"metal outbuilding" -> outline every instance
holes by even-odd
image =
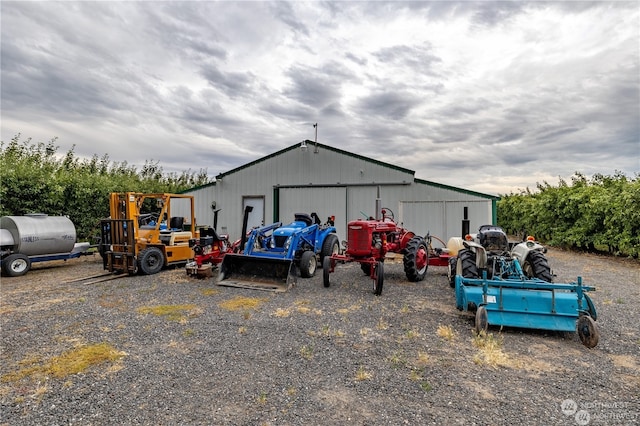
[[[392,211],[396,221],[419,235],[431,234],[445,241],[452,236],[460,236],[462,219],[468,219],[471,231],[484,224],[495,224],[497,196],[467,190],[415,178],[414,171],[311,141],[304,141],[216,176],[216,181],[184,192],[195,196],[197,224],[213,226],[217,211],[217,232],[230,235],[231,240],[241,237],[244,207],[248,205],[254,206],[249,218],[249,227],[281,221],[285,223],[293,220],[295,212],[316,213],[324,222],[330,216],[335,216],[335,224],[340,239],[346,239],[347,222],[375,215],[375,200],[379,196],[383,205]]]

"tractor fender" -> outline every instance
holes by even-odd
[[[544,247],[540,244],[534,241],[527,241],[516,244],[512,249],[511,252],[512,257],[516,259],[522,265],[523,265],[528,256],[530,252],[535,251],[539,251],[543,252],[545,251]]]
[[[487,262],[487,256],[486,251],[484,247],[478,243],[473,241],[464,241],[463,243],[464,247],[470,249],[476,253],[476,264],[479,269],[485,269]]]

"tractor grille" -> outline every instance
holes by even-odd
[[[288,236],[274,236],[276,247],[283,247],[285,243],[288,238]]]
[[[368,230],[360,226],[355,227],[349,227],[348,232],[348,252],[353,255],[359,256],[362,255],[368,255],[371,251],[371,239]]]

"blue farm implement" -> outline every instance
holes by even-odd
[[[217,284],[229,286],[277,291],[287,291],[296,281],[298,270],[302,278],[309,278],[315,275],[319,255],[321,263],[324,258],[339,252],[339,241],[331,217],[324,226],[316,214],[297,213],[293,222],[285,225],[279,222],[251,230],[247,238],[245,229],[242,237],[246,239],[246,244],[243,240],[240,245],[240,253],[226,253],[219,269]]]
[[[490,325],[561,331],[566,332],[576,331],[582,343],[589,348],[595,347],[599,339],[599,333],[595,322],[597,315],[595,307],[591,299],[586,293],[596,288],[583,285],[581,277],[571,283],[551,283],[535,277],[527,277],[523,271],[519,262],[508,257],[494,259],[495,268],[492,278],[488,278],[486,270],[482,271],[482,278],[470,278],[459,275],[455,275],[455,291],[457,309],[465,311],[475,311],[475,328],[477,332],[486,331]]]

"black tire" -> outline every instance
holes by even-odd
[[[31,261],[26,255],[18,253],[14,253],[6,257],[2,262],[2,269],[4,273],[8,276],[13,277],[21,276],[25,274],[30,270],[31,266]]]
[[[363,271],[365,275],[370,276],[371,272],[371,264],[367,263],[360,263],[360,267],[362,271]]]
[[[324,261],[325,257],[330,256],[334,254],[339,254],[340,249],[339,240],[337,235],[332,233],[332,234],[327,235],[323,243],[320,255],[320,265],[324,268]]]
[[[488,320],[487,311],[485,306],[479,306],[476,311],[475,320],[475,330],[478,335],[483,332],[486,333],[488,329]]]
[[[452,257],[449,259],[448,272],[448,278],[449,284],[451,288],[455,288],[455,277],[457,273],[457,257]]]
[[[161,249],[157,247],[150,247],[141,251],[138,257],[138,268],[141,273],[145,275],[152,275],[157,273],[161,271],[164,266],[165,258],[164,260],[164,255]]]
[[[384,265],[382,261],[378,261],[376,267],[374,283],[373,291],[376,296],[380,296],[382,293],[384,281]]]
[[[551,270],[548,264],[548,261],[543,253],[538,251],[531,251],[525,261],[522,269],[526,276],[530,278],[537,278],[547,282],[552,282],[553,278],[551,272]]]
[[[458,260],[461,264],[461,268],[462,276],[466,278],[479,278],[479,273],[476,262],[476,254],[469,249],[459,250],[458,256]]]
[[[314,276],[317,268],[317,259],[315,254],[312,250],[307,250],[302,253],[300,260],[299,266],[300,270],[300,274],[302,278],[310,278]]]
[[[576,330],[581,341],[586,347],[591,348],[595,347],[598,343],[599,339],[599,332],[594,320],[588,315],[580,315],[576,323]]]
[[[327,257],[324,258],[322,266],[323,272],[323,284],[325,288],[331,287],[330,286],[330,281],[329,277],[331,266],[331,258],[327,256]]]
[[[425,239],[419,236],[416,236],[411,239],[407,245],[405,254],[403,259],[404,269],[407,279],[411,282],[417,282],[421,281],[425,278],[427,271],[429,262],[428,255],[428,249]]]

